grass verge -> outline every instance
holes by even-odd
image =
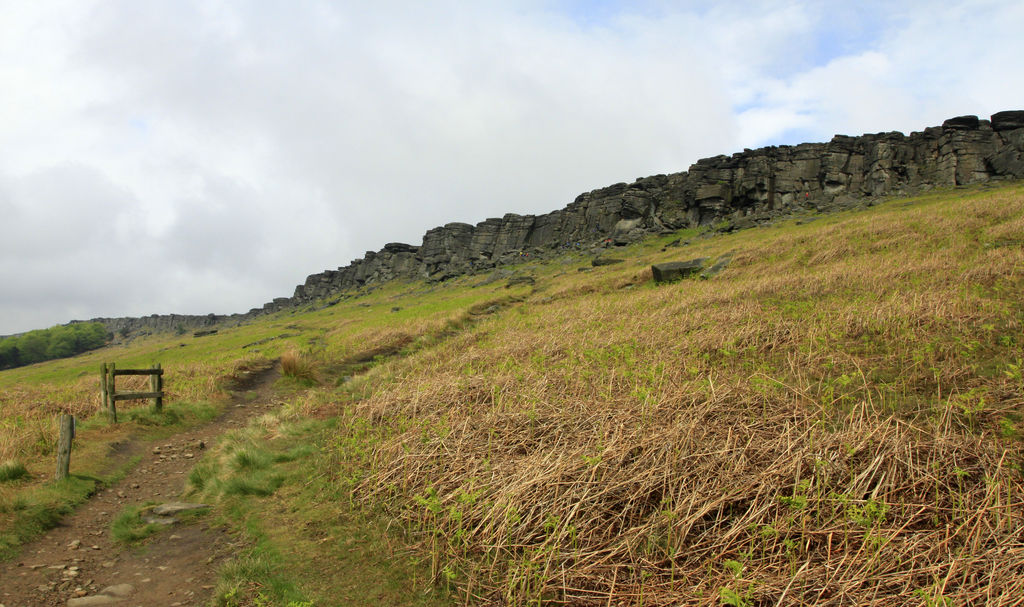
[[[429,564],[417,560],[385,522],[352,508],[345,489],[335,482],[337,470],[329,446],[335,436],[336,422],[330,418],[310,419],[297,415],[298,407],[293,406],[278,414],[263,416],[244,429],[231,432],[206,454],[189,475],[189,494],[204,501],[217,503],[225,524],[244,535],[251,547],[222,568],[213,604],[224,607],[255,605],[290,607],[344,604],[375,604],[431,606],[450,605],[444,589],[423,593],[422,586],[430,577]]]
[[[74,474],[59,482],[51,482],[26,488],[15,492],[0,493],[0,561],[10,560],[19,554],[21,546],[57,525],[63,516],[100,489],[117,481],[140,460],[137,456],[118,463],[112,470],[100,475]]]

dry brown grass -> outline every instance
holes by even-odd
[[[100,410],[99,376],[98,370],[67,382],[22,384],[0,389],[0,460],[11,458],[33,459],[51,453],[56,443],[57,435],[55,416],[60,413],[70,413],[82,420],[90,418]],[[218,382],[223,370],[205,363],[194,363],[174,367],[174,372],[167,375],[165,386],[166,402],[183,400],[194,402],[213,399],[220,393]],[[116,379],[118,392],[137,391],[149,391],[147,376],[121,376]],[[147,401],[123,401],[118,403],[118,410],[138,406],[149,406]]]
[[[1024,591],[1024,450],[1019,439],[1024,403],[1020,366],[1024,249],[982,245],[1021,222],[1020,189],[981,195],[941,206],[848,216],[839,223],[782,232],[740,245],[733,267],[714,280],[621,290],[636,281],[636,269],[564,278],[551,300],[515,309],[417,355],[385,366],[380,376],[395,377],[352,411],[360,443],[340,447],[347,471],[366,462],[368,474],[354,485],[357,499],[384,509],[421,535],[439,580],[449,580],[467,599],[490,604],[668,605],[689,604],[797,605],[1020,604]]]
[[[283,375],[305,382],[312,384],[320,382],[317,366],[312,357],[301,353],[294,348],[283,353],[280,357],[281,370]]]

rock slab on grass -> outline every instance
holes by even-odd
[[[727,267],[732,261],[731,255],[721,256],[711,267],[704,271],[700,276],[703,279],[709,279],[715,276]]]
[[[692,260],[661,263],[652,265],[652,273],[656,283],[661,283],[677,281],[694,275],[700,272],[708,258],[697,258]]]
[[[508,279],[506,284],[506,288],[510,288],[515,286],[528,285],[533,285],[537,282],[534,277],[529,275],[519,275]]]

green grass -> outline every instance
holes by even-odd
[[[119,417],[119,421],[133,422],[141,426],[176,426],[178,430],[210,421],[216,417],[221,409],[210,402],[179,402],[163,406],[159,412],[151,407],[138,406],[125,411]]]
[[[157,523],[148,523],[143,519],[157,502],[149,501],[142,504],[130,505],[125,506],[122,510],[111,522],[110,531],[111,536],[115,541],[125,545],[137,545],[152,536],[162,531],[170,529],[174,527]],[[192,510],[175,514],[173,518],[180,524],[185,524],[196,519],[207,515],[206,510]]]
[[[7,492],[0,492],[0,522],[4,523],[0,530],[0,562],[11,560],[19,554],[22,546],[59,524],[61,518],[100,489],[117,481],[138,461],[137,457],[128,461],[93,469],[102,471],[99,475],[73,474],[59,482],[52,481]]]
[[[30,476],[28,471],[24,464],[16,461],[8,461],[0,465],[0,483],[12,482],[27,478]]]
[[[126,506],[112,521],[110,532],[113,539],[123,544],[136,544],[158,532],[163,527],[158,524],[144,522],[141,517],[146,505],[150,504]]]
[[[449,605],[444,588],[424,594],[419,586],[430,577],[429,566],[401,553],[402,541],[384,521],[352,509],[344,492],[333,481],[335,461],[328,447],[337,435],[336,422],[330,419],[307,419],[300,415],[301,403],[290,403],[282,411],[256,419],[247,428],[229,433],[196,465],[189,478],[189,496],[216,504],[225,524],[238,530],[250,546],[222,568],[213,604],[226,606],[257,605],[327,605],[340,604]]]

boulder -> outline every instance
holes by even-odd
[[[700,272],[708,258],[698,258],[686,261],[679,261],[656,264],[651,266],[653,276],[656,283],[672,282],[690,277]]]
[[[597,267],[617,264],[622,263],[625,261],[623,259],[604,257],[596,257],[591,262],[592,266]]]
[[[967,130],[974,130],[979,128],[980,124],[979,118],[974,115],[966,115],[952,118],[945,120],[942,124],[942,129]]]
[[[517,276],[514,276],[508,279],[506,283],[506,288],[510,288],[515,286],[530,285],[534,285],[536,281],[533,276],[525,275],[521,275]]]
[[[1006,131],[1024,128],[1024,110],[1014,110],[1012,111],[1002,111],[992,115],[991,120],[992,128],[997,131]]]

